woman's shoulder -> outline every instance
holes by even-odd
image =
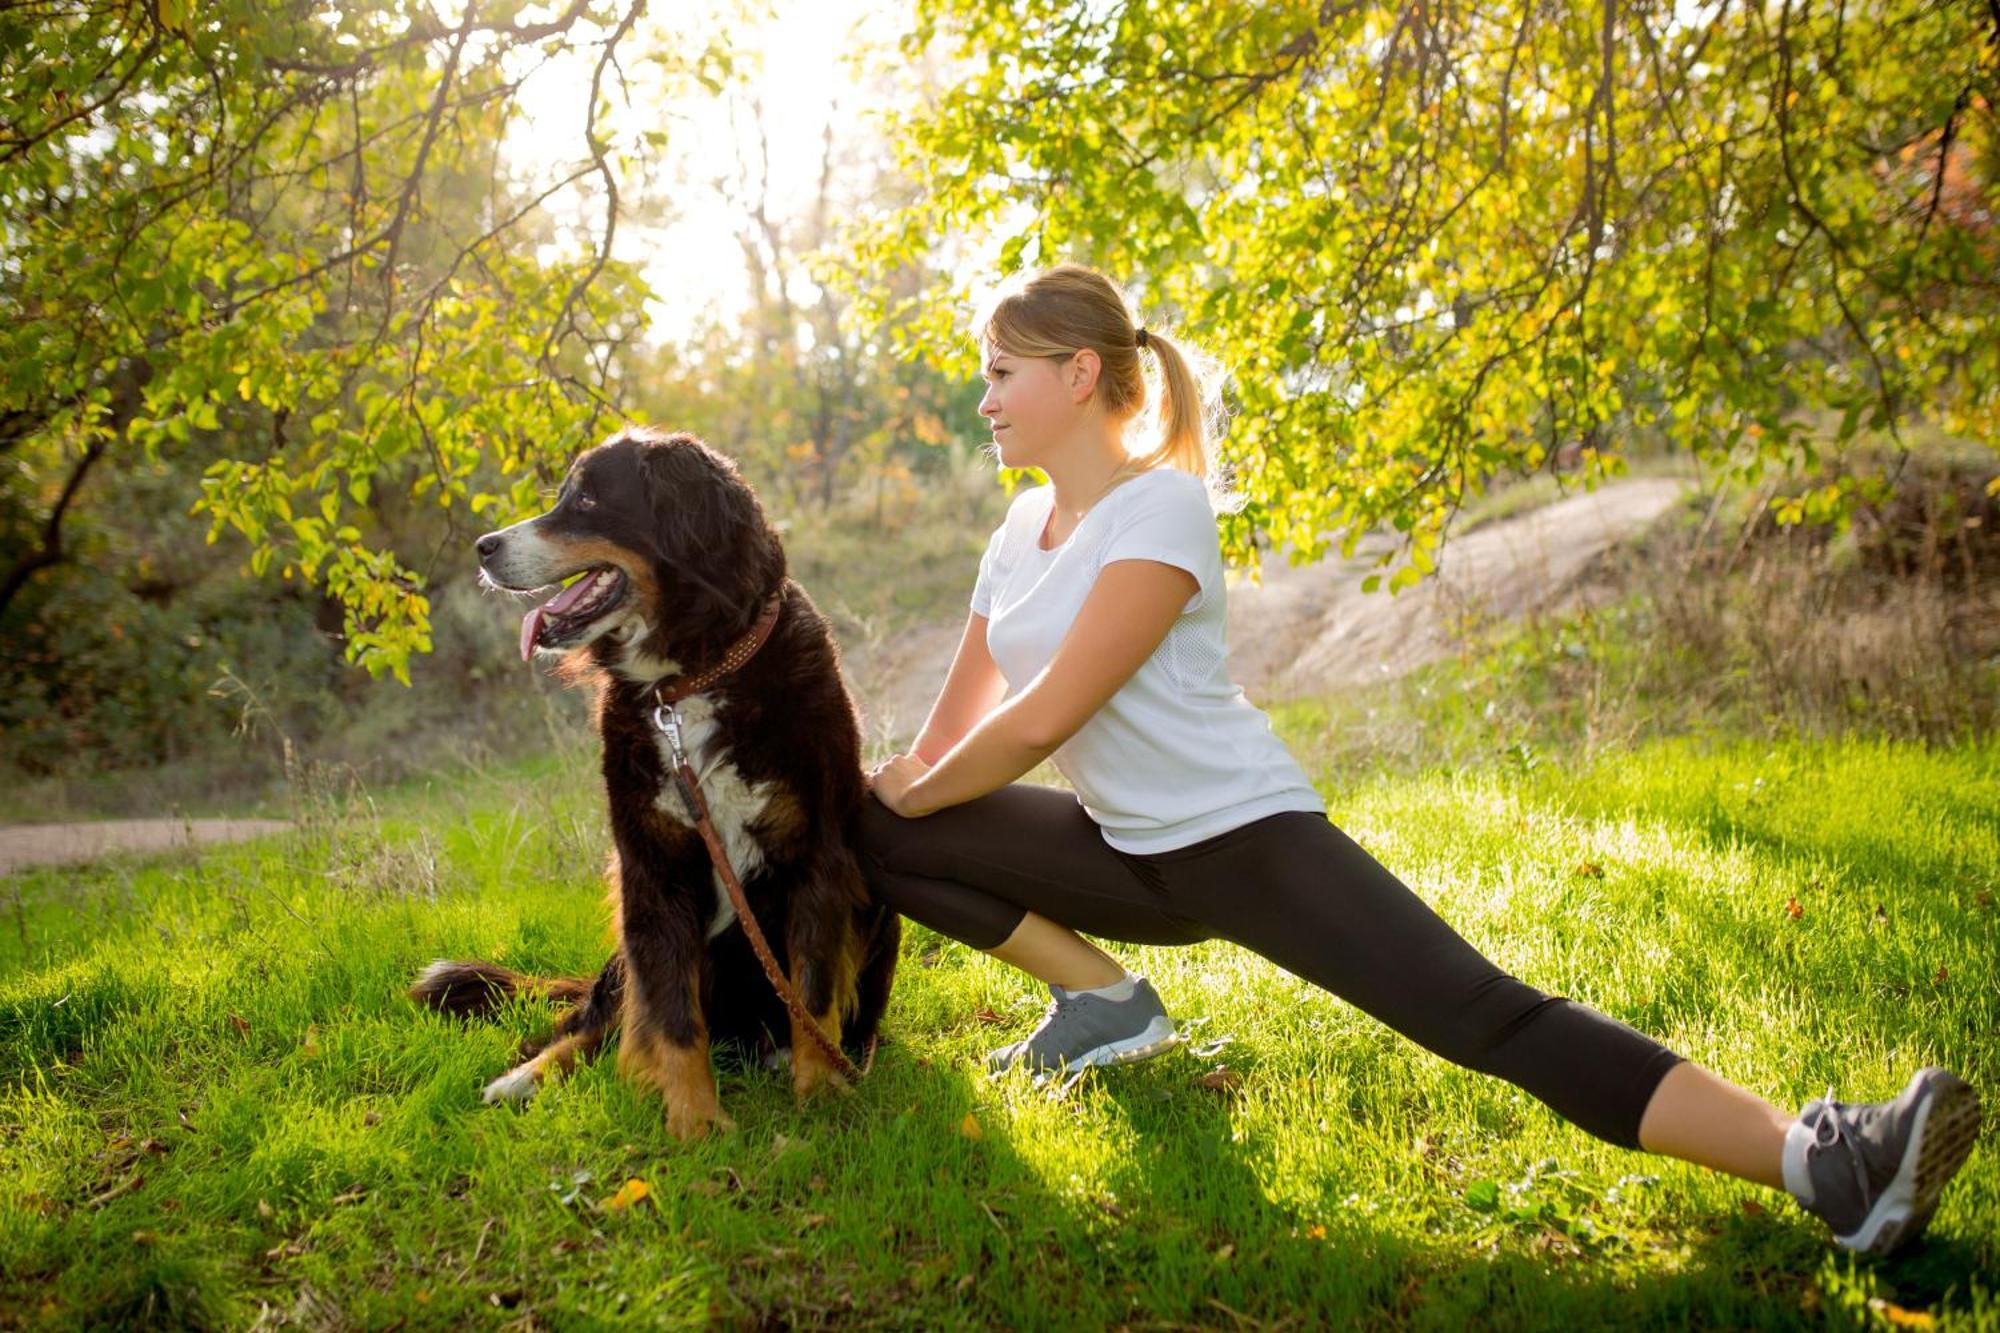
[[[1122,504],[1148,503],[1177,507],[1212,509],[1210,491],[1204,479],[1180,468],[1164,464],[1147,469],[1115,487],[1113,493],[1126,492]]]

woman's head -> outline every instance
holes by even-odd
[[[1103,274],[1081,265],[1064,264],[1043,271],[1000,297],[978,324],[977,335],[990,386],[979,410],[992,420],[1003,465],[1037,467],[1045,449],[1088,413],[1099,413],[1121,427],[1137,421],[1152,438],[1127,444],[1136,468],[1171,465],[1209,479],[1212,398],[1204,381],[1209,379],[1188,352],[1150,328],[1141,335],[1120,292]],[[1157,395],[1150,394],[1144,359],[1148,354],[1157,361]]]

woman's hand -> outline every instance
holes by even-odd
[[[930,771],[931,766],[915,754],[897,754],[867,774],[866,781],[876,797],[893,812],[907,818],[919,817],[932,812],[910,798],[910,788]]]

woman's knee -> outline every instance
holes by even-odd
[[[871,861],[879,865],[894,865],[898,859],[897,852],[912,837],[912,826],[917,822],[895,814],[871,793],[864,800],[851,826],[852,849],[863,859],[864,868]]]

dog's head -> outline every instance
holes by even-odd
[[[476,540],[483,580],[510,591],[531,591],[566,582],[559,593],[529,611],[521,627],[521,651],[525,660],[540,651],[568,654],[585,649],[598,665],[643,683],[707,664],[755,620],[766,598],[786,577],[782,547],[755,494],[730,461],[690,434],[628,429],[576,458],[550,510]]]

